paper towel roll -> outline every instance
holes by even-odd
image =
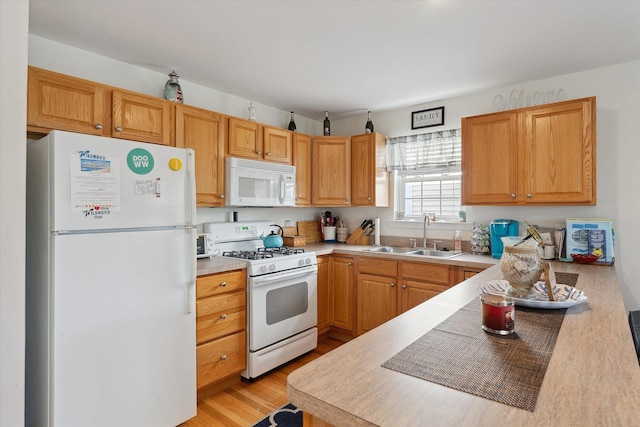
[[[374,244],[379,246],[380,244],[380,218],[375,218],[374,237]]]

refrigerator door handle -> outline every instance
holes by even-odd
[[[196,225],[197,221],[196,214],[196,192],[195,169],[195,159],[194,155],[195,153],[193,149],[186,149],[187,155],[186,175],[188,182],[188,193],[189,197],[188,202],[189,203],[190,223],[192,225]]]
[[[187,265],[191,266],[187,291],[187,313],[189,314],[194,313],[196,309],[195,305],[196,293],[197,260],[196,230],[194,227],[186,229],[191,243],[190,246],[191,250],[189,252],[190,259],[187,261]]]

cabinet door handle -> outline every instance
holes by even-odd
[[[117,132],[121,132],[122,130],[122,128],[118,126],[116,128],[115,126],[115,131]]]
[[[223,199],[226,197],[224,196],[226,195],[222,194],[218,196],[220,197],[219,198]]]
[[[227,315],[226,314],[223,314],[219,317],[223,320],[226,320],[227,319]]]
[[[227,283],[228,282],[224,281],[220,283],[221,288],[222,287],[226,287]]]
[[[97,129],[101,129],[103,128],[102,124],[99,123],[95,125],[96,130]]]
[[[260,151],[256,151],[256,154],[260,155],[263,153]]]
[[[350,262],[346,265],[348,266],[352,266],[354,264]]]
[[[391,287],[395,287],[395,283],[391,283],[390,286]]]
[[[367,200],[370,201],[372,200],[372,198],[370,195]]]
[[[402,285],[402,288],[405,289],[407,288],[407,285]]]
[[[270,156],[270,152],[266,152],[265,154],[266,156]]]
[[[227,360],[227,356],[228,355],[225,354],[221,355],[220,359],[224,361],[225,360]]]
[[[516,194],[515,193],[511,193],[510,197],[513,199],[517,198],[516,197]]]
[[[532,198],[532,194],[531,193],[527,193],[527,198]]]

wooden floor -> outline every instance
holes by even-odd
[[[181,427],[246,427],[254,424],[278,408],[288,403],[286,379],[288,374],[307,363],[340,346],[344,342],[327,336],[320,336],[318,342],[318,347],[313,351],[266,375],[252,382],[246,381],[233,385],[199,402],[197,410],[197,416],[182,424]]]

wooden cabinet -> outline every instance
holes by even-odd
[[[260,125],[256,122],[230,117],[228,123],[228,128],[229,134],[228,138],[227,153],[229,156],[246,158],[254,160],[258,160],[262,159],[262,134],[260,130]]]
[[[587,98],[472,117],[462,118],[462,205],[596,205],[596,122],[595,97]]]
[[[330,295],[330,320],[331,326],[350,333],[354,332],[354,312],[355,308],[354,303],[354,258],[347,256],[334,256],[331,257],[331,269],[330,276],[332,280],[329,287]]]
[[[224,183],[225,174],[224,155],[224,145],[226,134],[226,117],[220,114],[197,108],[178,104],[176,108],[176,147],[195,149],[196,200],[197,206],[224,206]]]
[[[54,129],[167,145],[174,145],[173,132],[174,104],[163,99],[113,88],[109,86],[29,66],[27,122],[29,132],[46,133]]]
[[[424,302],[449,288],[450,274],[450,267],[446,265],[439,265],[423,263],[402,262],[400,267],[401,271],[400,276],[401,276],[398,303],[398,315]]]
[[[312,180],[312,204],[323,206],[350,206],[351,202],[351,146],[349,137],[332,137],[312,137],[312,157],[313,161]]]
[[[360,335],[372,329],[393,318],[397,315],[397,262],[378,258],[358,257],[358,272],[356,281],[357,303],[357,323],[356,334]]]
[[[450,266],[450,285],[453,286],[459,283],[472,277],[478,273],[484,270],[485,268],[476,267],[452,266]]]
[[[255,160],[264,160],[268,161],[288,164],[292,164],[293,155],[292,151],[293,143],[293,133],[287,130],[264,125],[252,121],[236,118],[229,118],[229,135],[227,152],[229,156],[245,158]]]
[[[174,145],[172,135],[173,125],[174,103],[163,99],[126,91],[113,89],[112,94],[112,130],[111,137],[160,144],[169,146]]]
[[[330,323],[330,255],[318,256],[317,261],[318,270],[317,277],[317,326],[319,334],[326,332],[329,329]]]
[[[33,67],[28,68],[28,81],[27,124],[30,130],[40,133],[46,133],[52,129],[56,129],[95,135],[103,135],[103,127],[110,128],[104,119],[105,107],[105,97],[106,87],[96,83]]]
[[[200,390],[232,375],[237,374],[246,368],[246,269],[222,273],[198,277],[196,284],[196,342],[197,388]]]
[[[386,166],[386,139],[384,135],[376,133],[351,136],[351,149],[352,155],[351,174],[352,206],[366,206],[389,207],[389,173]]]
[[[303,134],[294,133],[293,138],[293,164],[296,168],[296,206],[307,206],[311,205],[311,186],[312,178],[311,137]]]
[[[264,150],[263,159],[267,161],[282,163],[287,164],[292,164],[293,154],[292,155],[293,139],[293,132],[284,129],[263,125],[263,138]]]

